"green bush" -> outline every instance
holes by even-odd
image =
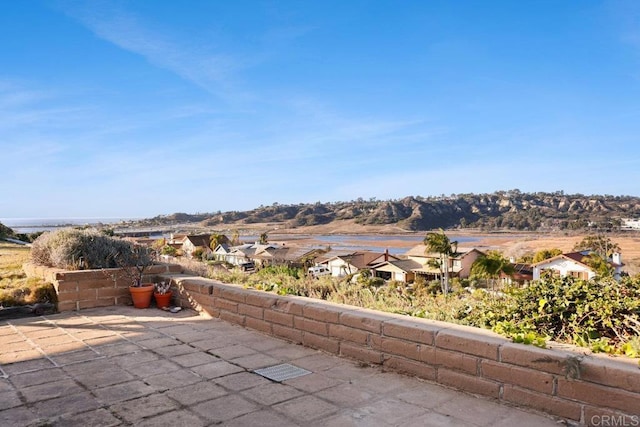
[[[631,355],[640,349],[637,344],[640,333],[640,279],[624,278],[620,283],[612,279],[584,280],[566,277],[547,279],[536,281],[524,288],[508,288],[501,294],[477,292],[458,314],[458,318],[474,326],[487,327],[512,338],[516,341],[541,345],[547,340],[572,343],[581,346],[588,347],[597,352],[620,353]]]
[[[177,252],[177,249],[174,247],[170,245],[166,245],[162,247],[161,252],[163,255],[176,256]]]
[[[34,241],[31,250],[31,261],[37,264],[70,270],[110,268],[135,265],[140,262],[140,255],[132,243],[108,236],[94,229],[81,229],[66,228],[43,233]]]
[[[270,265],[263,268],[256,272],[256,275],[261,278],[282,275],[291,277],[296,279],[300,278],[302,274],[302,270],[299,268],[293,268],[288,266],[282,265]]]
[[[612,279],[584,280],[570,278],[555,278],[536,281],[523,288],[506,288],[501,293],[478,288],[472,292],[462,287],[472,282],[451,281],[452,291],[447,296],[441,293],[439,281],[427,282],[419,278],[412,287],[400,282],[391,281],[381,285],[376,278],[361,276],[359,280],[352,280],[348,277],[339,279],[328,276],[312,279],[304,277],[301,272],[285,267],[267,267],[253,274],[211,272],[212,278],[282,295],[298,295],[401,314],[492,329],[516,342],[544,346],[550,340],[589,347],[594,351],[622,354],[632,357],[640,357],[640,277],[633,278],[625,277],[620,283]]]

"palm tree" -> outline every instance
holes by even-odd
[[[450,256],[456,253],[458,242],[456,241],[451,242],[442,229],[440,229],[439,233],[431,232],[427,234],[424,240],[424,243],[427,248],[427,252],[434,252],[440,254],[441,285],[444,296],[448,293],[449,285],[449,260]]]
[[[495,280],[499,278],[501,273],[512,275],[515,271],[514,266],[498,251],[490,251],[486,254],[478,257],[473,264],[471,270],[472,274],[482,277],[490,279],[492,284],[492,290],[495,290]]]
[[[215,233],[210,236],[210,249],[215,250],[219,244],[228,244],[229,240],[227,236],[223,234],[222,234]]]
[[[233,232],[231,240],[231,245],[235,246],[240,244],[240,239],[239,232],[236,228]]]

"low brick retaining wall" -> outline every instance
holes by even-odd
[[[475,328],[381,312],[301,297],[276,295],[198,277],[179,274],[180,267],[175,265],[158,265],[148,273],[171,281],[175,303],[233,323],[297,343],[418,377],[468,392],[486,396],[519,406],[528,407],[583,424],[598,426],[640,426],[640,370],[637,360],[586,354],[570,347],[545,349],[514,343],[489,331]],[[72,272],[25,265],[28,274],[44,278],[54,284],[59,293],[61,311],[130,303],[126,282],[115,282],[101,272]]]
[[[171,279],[180,304],[236,324],[311,347],[413,375],[461,390],[489,397],[520,406],[524,406],[588,425],[640,425],[640,368],[637,360],[585,355],[577,351],[557,349],[544,349],[515,343],[491,332],[481,329],[381,312],[294,296],[281,296],[192,276],[172,275]]]
[[[27,277],[38,277],[53,284],[58,296],[58,311],[69,311],[98,307],[118,305],[132,305],[132,300],[129,292],[130,280],[120,274],[119,269],[87,270],[72,271],[45,267],[29,263],[22,265]],[[148,267],[144,277],[151,282],[154,276],[170,273],[181,273],[181,267],[173,264],[159,264]]]

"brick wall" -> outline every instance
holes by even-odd
[[[381,312],[294,296],[280,296],[198,277],[179,274],[181,266],[165,264],[152,267],[148,276],[161,276],[163,280],[171,280],[175,303],[215,317],[297,343],[418,377],[472,393],[487,396],[507,403],[531,408],[587,425],[640,425],[640,368],[637,360],[591,355],[568,346],[546,349],[517,344],[486,330]],[[111,279],[101,271],[63,271],[25,264],[27,275],[41,277],[53,283],[59,293],[59,311],[130,303],[127,281]]]
[[[39,277],[53,284],[58,296],[58,311],[65,311],[78,310],[86,308],[119,305],[132,305],[129,289],[130,281],[119,273],[119,269],[89,270],[72,271],[50,268],[28,263],[23,268],[28,277]],[[181,267],[170,264],[158,264],[148,268],[144,277],[151,282],[155,275],[170,273],[180,273]]]
[[[545,349],[515,343],[489,331],[475,328],[381,312],[294,296],[282,296],[186,275],[171,275],[170,279],[179,304],[237,324],[314,348],[388,368],[469,392],[490,397],[508,403],[531,408],[584,424],[602,425],[603,420],[612,420],[640,426],[640,368],[637,360],[587,354],[569,346]]]

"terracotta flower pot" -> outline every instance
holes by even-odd
[[[168,292],[164,294],[157,293],[154,293],[154,297],[156,301],[157,308],[161,308],[168,307],[170,304],[171,297],[172,295],[171,291]]]
[[[132,286],[129,287],[130,292],[133,300],[134,307],[139,308],[148,308],[151,302],[151,298],[154,290],[154,284],[144,284],[138,287]]]

